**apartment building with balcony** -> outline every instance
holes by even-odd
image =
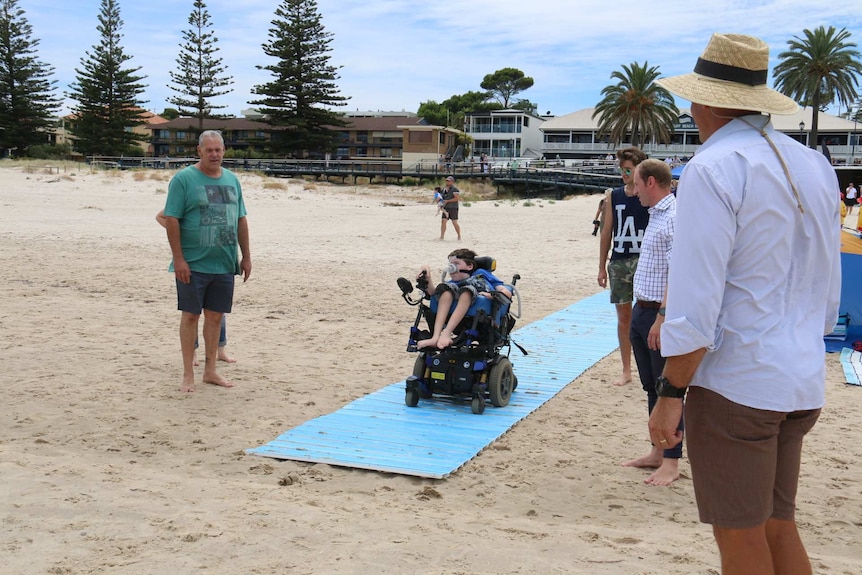
[[[197,118],[182,117],[156,124],[151,122],[147,127],[151,132],[151,155],[158,157],[185,157],[196,156],[196,150],[201,129]],[[203,130],[217,130],[221,132],[227,149],[264,151],[268,143],[272,138],[273,126],[260,121],[243,118],[220,118],[216,119],[204,119]]]
[[[401,159],[404,152],[405,130],[410,127],[426,125],[425,121],[414,113],[404,112],[357,111],[344,113],[348,126],[334,129],[338,132],[337,148],[333,156],[337,159],[366,159],[370,158],[393,159]]]
[[[483,154],[496,158],[538,158],[542,156],[543,140],[542,127],[546,120],[545,118],[520,110],[505,109],[466,114],[464,131],[472,140],[471,153],[475,158]]]

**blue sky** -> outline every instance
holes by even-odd
[[[453,95],[478,89],[484,75],[505,67],[518,68],[536,80],[533,87],[520,95],[537,104],[540,112],[562,115],[597,104],[602,88],[611,83],[610,74],[624,64],[649,62],[667,76],[690,72],[713,31],[753,34],[769,43],[772,62],[790,39],[820,25],[848,28],[854,41],[862,47],[862,12],[858,3],[817,0],[730,0],[707,4],[698,0],[612,0],[317,0],[325,28],[334,35],[330,56],[332,65],[340,66],[338,84],[350,110],[416,111],[421,101],[442,101]],[[139,67],[146,77],[145,108],[161,113],[174,92],[167,88],[194,0],[118,0],[124,24],[122,46],[132,58],[125,65]],[[261,51],[280,0],[210,0],[206,3],[218,40],[219,54],[235,81],[232,92],[213,101],[227,107],[221,112],[236,115],[248,106],[253,86],[270,81],[271,75],[254,67],[271,62]],[[39,44],[38,59],[54,68],[59,95],[66,92],[85,53],[100,41],[96,28],[101,0],[18,0]]]

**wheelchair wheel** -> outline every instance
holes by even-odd
[[[471,406],[471,410],[473,414],[482,414],[485,409],[485,401],[483,396],[477,396],[472,399]]]
[[[415,361],[413,371],[413,375],[424,381],[426,367],[425,362],[425,353],[420,353]],[[423,399],[428,399],[432,397],[430,382],[425,383],[420,385],[418,389],[419,397]]]
[[[496,407],[503,407],[508,405],[510,397],[515,385],[516,380],[511,363],[508,358],[502,357],[499,361],[492,366],[490,372],[488,380],[488,389],[491,403]]]
[[[409,389],[405,392],[405,404],[409,407],[416,407],[418,404],[420,395],[418,389],[413,388]]]

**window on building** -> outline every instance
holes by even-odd
[[[432,143],[432,133],[429,131],[410,131],[408,141],[411,143],[415,143],[419,144],[424,143]]]

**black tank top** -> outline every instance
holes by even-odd
[[[611,194],[612,226],[611,260],[623,259],[639,255],[642,239],[649,220],[649,213],[646,207],[642,206],[637,196],[630,197],[625,194],[624,187],[620,187],[613,190]]]

